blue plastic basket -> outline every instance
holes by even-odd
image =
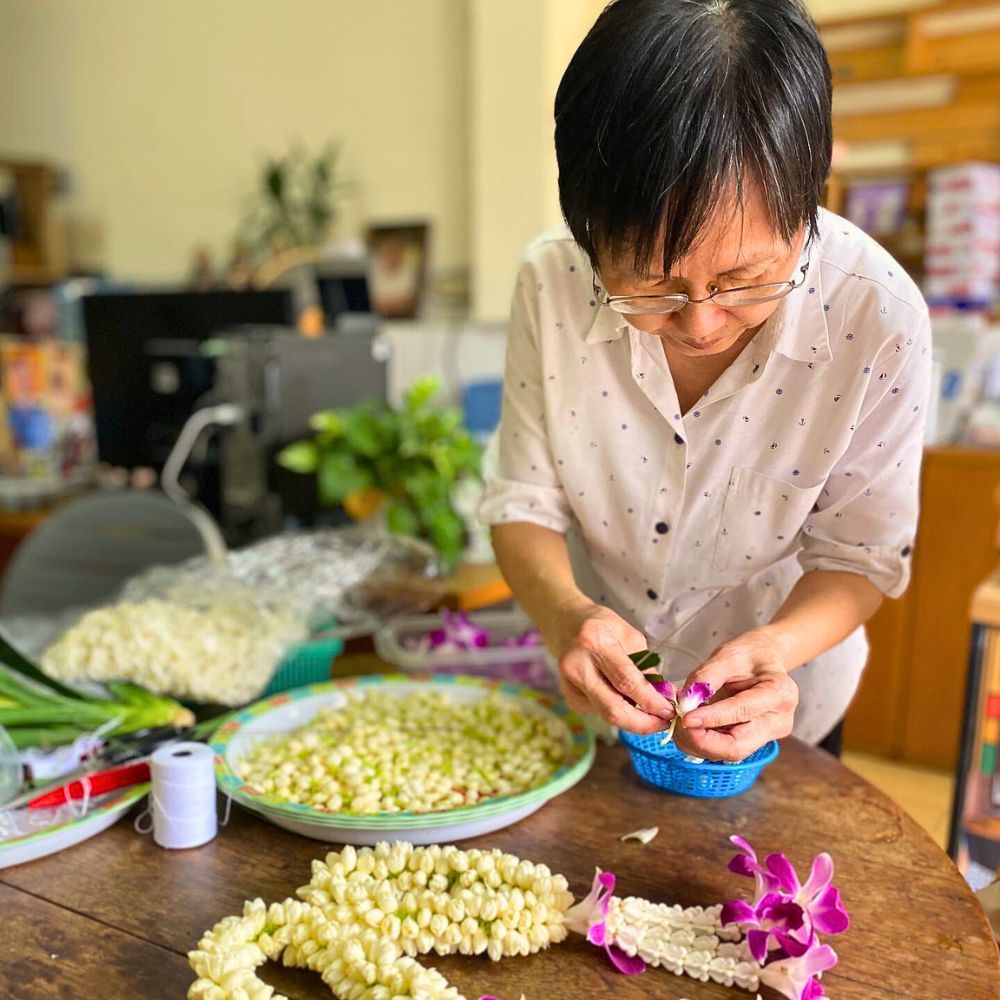
[[[763,768],[777,757],[779,750],[777,741],[770,741],[739,764],[716,763],[707,761],[697,764],[687,761],[684,754],[672,741],[662,746],[663,733],[639,735],[620,730],[619,737],[628,750],[636,773],[644,782],[662,790],[697,798],[720,798],[735,795],[745,791],[753,785]]]
[[[274,673],[269,684],[260,697],[263,698],[302,686],[331,680],[332,661],[343,652],[344,644],[339,638],[303,642],[291,648]]]

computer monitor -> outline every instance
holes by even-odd
[[[319,301],[328,327],[335,327],[339,318],[346,314],[366,314],[371,313],[367,264],[364,260],[325,261],[316,267],[316,284]]]
[[[264,291],[137,291],[96,294],[83,298],[83,320],[88,353],[88,368],[93,391],[99,459],[110,464],[130,468],[148,466],[160,471],[178,433],[198,401],[214,385],[215,363],[200,352],[199,344],[218,333],[244,325],[292,325],[294,318],[292,292],[285,289]]]

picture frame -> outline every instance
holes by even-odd
[[[419,315],[426,289],[427,268],[430,226],[426,221],[414,220],[395,223],[379,223],[368,226],[366,240],[369,257],[368,272],[369,294],[373,312],[385,319],[413,319]]]

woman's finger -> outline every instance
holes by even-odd
[[[765,680],[743,691],[718,701],[701,705],[683,717],[682,724],[686,729],[703,728],[714,728],[743,724],[763,715],[783,711],[786,707],[783,703],[784,697],[783,690],[776,685]]]
[[[570,708],[579,713],[588,714],[593,711],[593,707],[586,695],[582,690],[568,680],[565,676],[560,676],[560,689],[564,699]]]
[[[592,706],[610,723],[629,732],[645,735],[665,730],[666,725],[662,719],[631,706],[594,666],[583,678],[584,690]]]
[[[674,732],[679,747],[690,754],[710,760],[742,761],[774,737],[761,719],[755,719],[750,722],[735,726],[725,731],[714,729],[695,729]]]
[[[637,708],[668,723],[674,716],[674,706],[650,685],[648,680],[638,669],[615,638],[610,640],[604,633],[596,631],[592,634],[581,633],[581,645],[609,684],[621,695],[631,700]]]

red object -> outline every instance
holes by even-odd
[[[27,803],[28,808],[35,809],[61,806],[67,802],[95,796],[150,780],[150,769],[147,761],[141,761],[84,776],[43,794]]]
[[[985,714],[989,718],[1000,718],[1000,694],[991,694],[988,696]]]

